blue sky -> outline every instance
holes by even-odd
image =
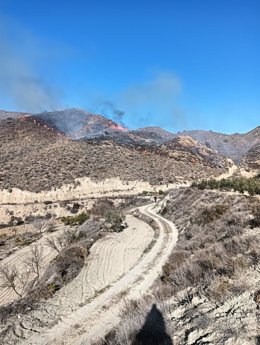
[[[208,129],[229,133],[247,131],[260,124],[260,2],[256,0],[218,0],[126,1],[48,0],[42,1],[22,0],[0,0],[0,109],[19,110],[36,112],[67,107],[77,107],[104,114],[124,123],[131,128],[149,125],[158,125],[175,132],[186,129]]]

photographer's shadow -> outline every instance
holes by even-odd
[[[135,338],[133,345],[174,345],[170,337],[166,332],[166,328],[164,319],[162,314],[157,308],[156,304],[153,304],[152,308],[146,317],[145,322],[141,329]]]

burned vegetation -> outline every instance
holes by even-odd
[[[225,158],[197,143],[198,148],[194,152],[194,142],[186,139],[175,139],[167,144],[151,146],[140,145],[137,141],[133,144],[121,143],[113,139],[77,140],[72,140],[40,120],[29,116],[16,119],[6,119],[1,121],[0,132],[1,139],[0,144],[1,154],[0,163],[2,167],[0,175],[0,189],[5,189],[11,192],[13,187],[34,192],[46,191],[67,184],[77,184],[76,178],[88,177],[94,180],[99,181],[108,178],[118,177],[125,181],[147,181],[153,185],[164,184],[192,179],[218,175],[227,168]]]

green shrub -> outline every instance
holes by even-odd
[[[193,182],[191,186],[191,187],[200,189],[201,190],[207,189],[232,190],[240,192],[238,193],[243,193],[246,191],[252,196],[260,194],[260,181],[259,176],[255,176],[257,177],[249,178],[241,177],[237,178],[216,180],[214,179],[206,180],[202,180],[199,182]]]
[[[124,217],[122,214],[111,211],[110,211],[106,213],[105,219],[107,227],[108,227],[111,229],[112,229],[117,232],[122,231],[124,228],[123,224],[124,218]]]
[[[89,214],[85,213],[87,212],[83,212],[79,214],[80,215],[72,216],[62,217],[61,220],[65,225],[75,226],[76,225],[80,225],[84,223],[85,221],[89,219]]]

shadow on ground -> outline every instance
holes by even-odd
[[[167,334],[166,329],[164,318],[161,312],[157,308],[156,304],[154,304],[146,317],[145,322],[138,334],[136,336],[133,345],[174,345],[169,335]]]

